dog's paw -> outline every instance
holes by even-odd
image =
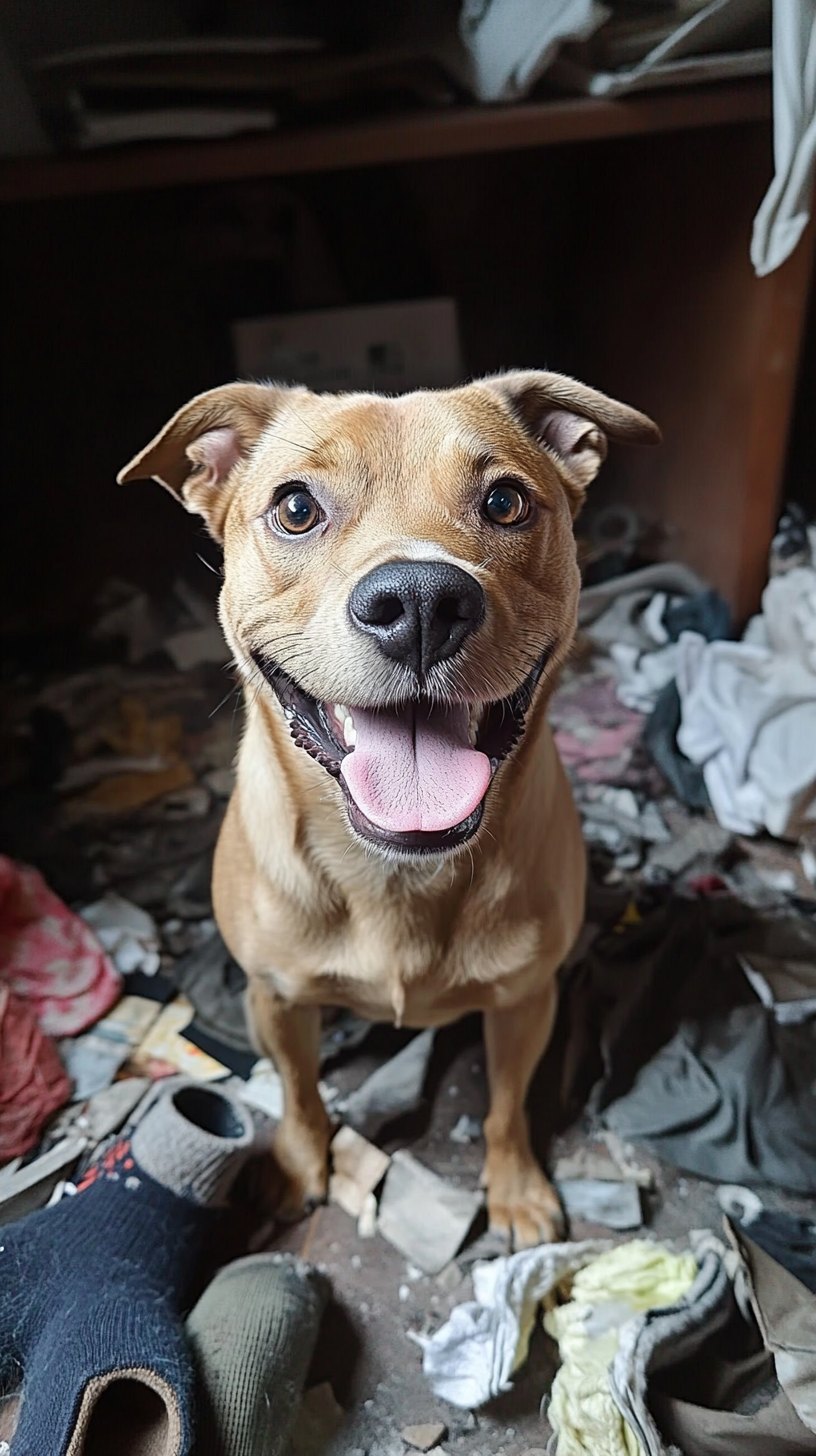
[[[532,1156],[523,1158],[511,1155],[503,1156],[494,1155],[488,1159],[484,1177],[487,1188],[487,1203],[490,1228],[506,1237],[511,1248],[517,1250],[561,1239],[564,1233],[564,1217],[557,1194]]]
[[[282,1221],[296,1221],[316,1205],[326,1201],[328,1193],[328,1148],[330,1133],[328,1121],[319,1128],[289,1123],[284,1118],[274,1138],[270,1163],[266,1203]]]

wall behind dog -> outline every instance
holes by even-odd
[[[737,542],[746,508],[743,418],[755,344],[742,303],[752,285],[745,240],[771,164],[767,128],[742,126],[293,178],[21,204],[5,208],[0,257],[5,290],[2,394],[5,417],[6,541],[13,544],[13,570],[1,574],[3,630],[17,634],[80,626],[94,619],[94,597],[107,579],[120,576],[161,592],[179,573],[213,593],[217,582],[195,558],[198,551],[218,561],[197,520],[185,516],[157,486],[115,486],[115,471],[188,396],[235,376],[229,331],[236,318],[338,305],[441,296],[457,298],[466,370],[477,373],[513,366],[547,366],[574,374],[654,414],[667,439],[660,452],[613,452],[593,499],[628,499],[664,530],[663,550],[689,560],[734,598],[739,592]],[[797,426],[807,460],[813,441]]]

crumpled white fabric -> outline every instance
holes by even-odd
[[[712,806],[720,824],[736,833],[754,835],[764,828],[778,837],[799,833],[804,822],[816,819],[816,570],[805,566],[770,581],[764,593],[762,618],[753,620],[743,642],[707,642],[698,633],[683,633],[678,644],[677,682],[681,703],[681,724],[677,738],[679,749],[694,763],[701,764]]]
[[[431,1336],[410,1336],[423,1349],[423,1369],[436,1395],[458,1408],[475,1409],[510,1387],[511,1376],[525,1360],[539,1304],[558,1283],[613,1246],[611,1240],[589,1240],[543,1245],[473,1266],[474,1301],[457,1306],[446,1324]]]
[[[764,591],[762,599],[762,613],[767,644],[775,653],[794,658],[816,675],[816,569],[809,567],[799,567],[770,579]]]
[[[816,172],[816,0],[773,0],[773,118],[775,175],[754,220],[750,254],[756,273],[765,277],[790,256],[800,239],[808,220]]]
[[[545,71],[565,41],[587,40],[609,16],[611,10],[594,0],[464,0],[459,27],[468,58],[468,83],[478,99],[484,102],[515,101],[522,99]]]
[[[119,971],[125,976],[139,970],[149,976],[156,974],[161,966],[157,925],[150,914],[113,891],[108,891],[102,898],[80,910],[81,916],[93,929],[99,941],[114,961]]]
[[[627,642],[612,643],[609,649],[618,677],[616,696],[627,707],[645,713],[651,712],[663,687],[676,677],[678,664],[678,644],[672,643],[653,651],[641,651]]]

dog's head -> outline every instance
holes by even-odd
[[[120,481],[153,476],[204,518],[226,553],[220,618],[245,680],[264,680],[298,745],[340,782],[352,830],[366,841],[411,855],[452,851],[477,831],[491,779],[519,741],[546,668],[564,659],[574,631],[579,585],[572,521],[606,453],[607,438],[636,443],[659,442],[659,429],[645,416],[562,375],[526,371],[485,379],[457,389],[387,398],[365,394],[317,396],[304,389],[238,382],[199,396],[186,405],[120,474]]]

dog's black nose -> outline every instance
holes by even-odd
[[[349,611],[354,626],[374,636],[387,656],[412,668],[418,677],[423,677],[432,666],[453,656],[485,618],[485,599],[482,587],[469,573],[452,564],[434,561],[395,561],[375,568],[357,583],[349,597]]]

